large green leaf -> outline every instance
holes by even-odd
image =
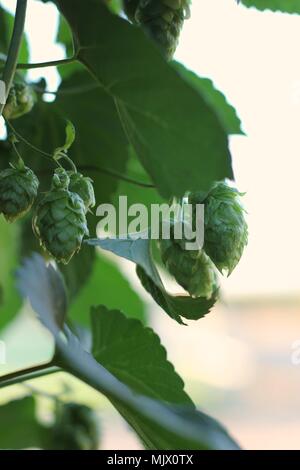
[[[84,326],[90,326],[90,320],[88,312],[91,305],[96,305],[103,304],[112,309],[118,309],[126,313],[130,316],[141,320],[145,320],[145,308],[143,303],[136,292],[131,287],[127,280],[120,271],[115,263],[97,253],[91,274],[88,282],[83,288],[71,306],[69,313],[71,318],[77,321]],[[91,249],[87,245],[85,249]]]
[[[234,107],[229,103],[223,93],[216,89],[213,82],[210,79],[201,77],[189,70],[181,64],[173,61],[173,64],[176,69],[191,85],[195,87],[206,100],[208,104],[212,106],[226,130],[228,134],[244,134],[241,128],[241,122]]]
[[[199,320],[208,314],[216,303],[218,296],[218,290],[216,290],[210,299],[202,298],[193,298],[188,295],[172,295],[167,292],[162,285],[157,285],[150,276],[149,277],[140,266],[137,266],[137,274],[144,288],[150,294],[154,300],[168,315],[179,323],[183,324],[182,317],[188,320]]]
[[[300,14],[300,4],[298,0],[240,0],[242,4],[248,7],[254,7],[260,10],[268,10],[285,12],[290,13],[295,13]]]
[[[110,98],[86,72],[80,72],[72,75],[69,79],[64,81],[59,90],[59,94],[54,106],[65,119],[69,119],[74,125],[77,131],[77,139],[70,150],[69,154],[82,171],[86,173],[94,179],[97,204],[109,202],[118,185],[118,179],[111,177],[101,170],[109,169],[122,174],[126,172],[126,165],[129,157],[127,147],[127,143],[113,104]],[[75,93],[68,93],[68,90],[75,90]]]
[[[86,67],[107,96],[115,106],[115,111],[121,120],[128,139],[163,197],[175,195],[181,196],[188,190],[205,190],[216,180],[232,177],[231,162],[226,133],[213,110],[195,89],[182,79],[172,66],[166,63],[155,47],[138,28],[131,25],[126,21],[110,13],[106,7],[97,0],[56,0],[57,4],[72,28],[76,42],[79,46],[79,59]]]
[[[66,339],[63,339],[57,324],[57,310],[56,303],[62,295],[60,305],[65,297],[62,291],[63,285],[58,288],[61,279],[58,275],[54,282],[55,272],[51,266],[47,267],[40,256],[36,255],[26,261],[18,273],[18,286],[23,295],[29,298],[43,324],[51,331],[55,338],[57,349],[55,361],[67,371],[76,376],[107,396],[138,434],[146,446],[152,449],[238,449],[237,445],[217,422],[196,410],[182,390],[183,385],[177,375],[172,375],[172,366],[167,364],[162,347],[153,332],[143,329],[140,323],[127,320],[119,313],[105,313],[102,319],[109,322],[105,335],[102,337],[102,326],[93,326],[99,329],[94,336],[94,350],[97,356],[102,357],[111,368],[116,364],[119,374],[124,352],[124,345],[118,345],[112,328],[118,328],[114,320],[120,318],[120,326],[127,349],[124,359],[123,378],[130,353],[129,348],[142,358],[145,353],[146,361],[149,361],[149,344],[153,352],[151,356],[156,381],[159,367],[164,370],[161,381],[168,379],[173,387],[172,398],[165,398],[167,392],[161,384],[154,381],[150,387],[148,379],[146,386],[138,385],[143,376],[141,372],[130,370],[125,383],[121,381],[101,364],[89,353],[85,351],[76,337],[64,327]],[[149,363],[143,362],[138,365],[142,369],[147,367],[150,375]],[[137,348],[136,343],[140,344],[140,337],[143,338],[143,349]],[[95,322],[101,321],[97,311],[93,318]],[[135,391],[141,387],[146,395],[141,395]],[[153,395],[161,397],[161,400],[153,399]],[[129,329],[137,332],[132,337]],[[127,381],[131,382],[132,388],[127,385]],[[109,315],[115,315],[115,318],[110,319]],[[112,345],[109,354],[110,341],[110,337]],[[147,352],[143,353],[145,343]]]
[[[0,31],[0,53],[7,55],[9,47],[14,23],[14,17],[4,9],[5,8],[0,7],[0,22],[1,26]],[[19,62],[24,62],[24,63],[28,62],[29,54],[29,49],[27,40],[25,36],[23,36],[19,57]]]
[[[14,280],[14,272],[18,264],[18,253],[20,238],[20,232],[18,224],[11,225],[4,220],[3,216],[0,216],[0,245],[1,253],[0,276],[0,329],[1,329],[10,322],[18,311],[21,305],[21,300],[15,287]]]
[[[0,431],[0,449],[5,450],[13,449],[17,450],[36,447],[42,448],[44,443],[44,438],[46,437],[48,430],[40,424],[38,422],[36,416],[36,405],[33,397],[27,397],[12,401],[4,405],[0,406],[0,420],[1,424]]]

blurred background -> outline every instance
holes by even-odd
[[[238,5],[235,0],[194,0],[190,20],[186,21],[176,58],[201,76],[210,78],[236,109],[242,121],[245,135],[230,137],[237,187],[247,193],[243,201],[248,212],[250,239],[242,261],[232,275],[222,283],[222,300],[209,316],[186,327],[179,326],[167,317],[149,298],[137,283],[132,264],[122,261],[121,269],[146,303],[149,314],[149,322],[159,335],[168,352],[169,358],[185,381],[187,390],[199,407],[224,423],[244,449],[300,449],[300,366],[291,360],[300,336],[300,281],[298,271],[300,256],[298,241],[300,237],[299,205],[300,138],[300,60],[298,49],[300,42],[300,16],[279,13],[261,12]],[[139,449],[140,445],[135,436],[106,400],[86,386],[63,374],[37,380],[31,383],[40,390],[59,392],[67,385],[71,390],[67,396],[96,408],[102,423],[101,449]],[[52,347],[51,340],[32,317],[22,313],[0,338],[6,342],[6,365],[0,365],[1,374],[48,358]],[[55,6],[33,0],[29,0],[26,30],[30,42],[32,62],[64,58],[64,49],[55,42],[58,19]],[[34,81],[42,76],[47,79],[49,89],[55,90],[59,84],[59,76],[54,68],[30,71],[29,76]],[[22,386],[15,386],[1,391],[0,404],[27,392]],[[38,411],[45,421],[49,418],[49,404],[46,398],[40,397]],[[15,0],[2,0],[1,4],[10,11],[14,10]]]

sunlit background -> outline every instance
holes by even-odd
[[[300,163],[300,16],[256,11],[236,4],[236,0],[194,0],[191,18],[186,23],[175,58],[200,75],[211,79],[238,111],[246,135],[230,138],[236,179],[239,190],[248,192],[244,199],[248,214],[250,236],[249,245],[240,264],[231,277],[223,282],[223,298],[218,307],[205,319],[186,327],[179,327],[152,303],[137,283],[132,265],[123,262],[121,267],[149,305],[151,324],[159,334],[168,351],[170,359],[186,382],[186,388],[199,407],[222,421],[245,449],[300,449],[300,366],[293,365],[291,360],[292,346],[300,337],[300,282],[299,275],[300,253],[298,242],[300,238],[299,186]],[[72,384],[74,399],[95,406],[103,423],[102,449],[133,449],[141,447],[134,435],[105,399],[77,381],[61,374],[55,377],[35,381],[33,385],[40,389],[58,391],[65,383]],[[54,43],[58,21],[55,6],[34,0],[30,0],[26,25],[31,48],[31,62],[64,58],[63,48]],[[21,316],[6,332],[8,368],[21,367],[20,354],[25,365],[47,357],[51,344],[47,335],[33,319]],[[56,90],[60,80],[54,68],[30,71],[30,78],[35,80],[41,76],[46,77],[49,90]],[[1,391],[1,401],[23,394],[25,389],[19,386]],[[47,420],[47,400],[40,400],[40,412]],[[12,0],[2,0],[1,4],[13,12],[16,2]]]

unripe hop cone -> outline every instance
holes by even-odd
[[[57,261],[66,264],[70,261],[74,254],[80,250],[84,236],[89,234],[87,226],[85,206],[82,200],[78,194],[69,191],[69,186],[70,180],[66,171],[61,168],[54,173],[51,190],[47,192],[39,203],[33,221],[33,229],[43,248]]]
[[[240,197],[243,195],[236,189],[231,187],[224,182],[218,182],[212,189],[204,200],[197,200],[197,195],[190,195],[189,202],[193,204],[198,203],[204,203],[205,207],[205,234],[204,249],[221,273],[225,270],[230,275],[239,262],[248,241],[248,227],[245,218],[245,210],[242,205]]]
[[[4,118],[9,120],[18,118],[25,114],[30,112],[34,106],[36,97],[34,92],[31,87],[25,84],[14,84],[10,90],[3,112]]]
[[[96,204],[95,196],[92,179],[88,177],[84,177],[81,173],[69,173],[70,178],[69,191],[76,193],[80,196],[83,201],[85,206],[86,212],[90,209],[94,207]]]
[[[57,450],[97,450],[100,438],[100,430],[97,418],[93,410],[84,405],[80,405],[75,403],[67,403],[69,404],[58,405],[58,408],[56,412],[56,421],[53,430],[53,447]]]
[[[167,59],[172,59],[178,44],[179,38],[185,19],[188,17],[189,11],[190,0],[125,0],[124,5],[125,12],[130,20],[135,23],[141,25],[146,32],[152,39],[156,41],[164,53]]]
[[[178,284],[182,286],[192,297],[202,297],[210,299],[217,288],[217,279],[213,264],[203,250],[196,251],[192,250],[187,250],[182,247],[182,241],[171,239],[169,240],[160,240],[159,244],[162,260],[170,274],[173,275]]]
[[[24,165],[23,161],[20,160],[18,163],[5,170],[0,173],[0,211],[5,217],[7,221],[12,222],[20,218],[30,211],[37,196],[39,181],[33,171]]]

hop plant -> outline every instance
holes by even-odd
[[[81,173],[69,173],[70,178],[69,191],[76,193],[80,196],[83,201],[85,206],[86,212],[95,206],[96,202],[95,200],[95,196],[92,179],[88,177],[84,177]]]
[[[197,202],[197,195],[191,195],[189,202],[193,204],[197,203],[204,203],[205,207],[205,236],[204,249],[221,273],[225,270],[230,275],[239,262],[248,241],[248,230],[247,223],[245,219],[245,210],[242,205],[240,197],[243,195],[224,182],[217,182],[214,186],[205,199]]]
[[[68,450],[95,450],[98,448],[100,436],[100,428],[95,414],[92,409],[84,405],[80,405],[75,403],[62,404],[64,405],[59,404],[56,411],[56,420],[53,429],[53,446],[55,449]]]
[[[12,86],[9,93],[7,101],[4,108],[3,113],[4,118],[9,120],[18,118],[27,113],[31,111],[35,103],[35,94],[31,87],[25,84],[16,83]]]
[[[124,5],[125,11],[130,20],[142,26],[148,35],[157,42],[164,53],[167,59],[172,59],[178,44],[180,33],[184,23],[184,20],[188,17],[189,11],[190,0],[125,0]]]
[[[11,168],[6,169],[0,173],[0,213],[3,214],[7,221],[12,222],[20,218],[28,213],[32,207],[37,196],[39,181],[37,177],[31,169],[25,166],[23,161],[20,159],[15,165],[11,164]]]
[[[85,205],[83,201],[79,195],[69,190],[70,179],[67,173],[64,169],[60,168],[55,171],[53,178],[51,189],[47,192],[39,203],[33,221],[33,229],[43,248],[57,261],[66,264],[70,261],[74,254],[80,250],[84,236],[89,234],[87,226]]]
[[[211,298],[217,287],[217,279],[213,264],[203,250],[187,250],[182,247],[182,242],[172,238],[169,240],[163,239],[159,241],[159,244],[162,260],[170,274],[174,276],[178,284],[182,286],[192,297],[203,297],[209,299]]]

